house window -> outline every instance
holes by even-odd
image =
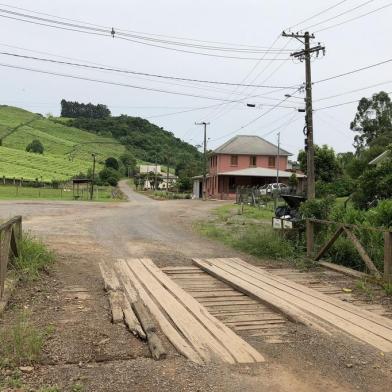
[[[238,156],[236,155],[231,155],[231,166],[238,166]]]
[[[256,166],[257,161],[257,157],[255,156],[250,156],[250,166]]]
[[[269,156],[268,159],[268,166],[271,167],[275,167],[276,165],[276,157],[274,156]]]

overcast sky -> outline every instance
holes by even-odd
[[[293,90],[226,86],[181,82],[46,63],[0,55],[0,63],[37,69],[206,97],[210,99],[168,94],[78,80],[1,67],[0,103],[21,107],[36,112],[60,115],[60,99],[106,104],[115,116],[122,113],[145,118],[193,144],[202,144],[202,128],[194,125],[194,121],[211,121],[208,128],[209,148],[215,148],[236,133],[263,135],[274,143],[280,130],[282,147],[296,154],[303,145],[304,114],[295,110],[303,106],[302,99],[289,98],[282,105],[291,107],[270,109]],[[109,1],[81,0],[13,0],[0,5],[1,9],[24,13],[28,12],[7,7],[5,4],[94,24],[143,33],[182,37],[197,40],[222,42],[226,44],[201,44],[213,46],[232,46],[247,45],[277,49],[297,49],[301,47],[300,42],[286,38],[276,39],[283,29],[296,24],[340,2],[336,0],[321,1],[289,0],[262,1],[258,0],[164,0],[113,0]],[[0,31],[0,50],[9,52],[65,60],[55,56],[63,56],[79,62],[100,64],[134,71],[187,78],[242,83],[247,75],[246,83],[279,86],[300,85],[304,80],[304,64],[296,61],[268,61],[276,56],[276,52],[266,54],[213,51],[207,53],[239,57],[265,58],[261,61],[215,57],[173,51],[114,38],[55,29],[9,19],[1,18]],[[316,31],[314,44],[320,43],[326,46],[326,55],[314,60],[312,64],[313,82],[321,79],[392,58],[391,42],[392,28],[392,6],[357,20],[319,32],[317,30],[342,22],[389,4],[389,0],[347,0],[338,6],[306,22],[294,27],[294,31],[316,24],[309,32]],[[391,62],[383,65],[345,77],[314,85],[314,109],[354,100],[381,90],[392,91]],[[337,152],[352,150],[353,133],[348,127],[355,114],[356,103],[314,112],[315,143],[331,145]],[[241,100],[240,102],[179,114],[172,113],[220,104],[224,100]],[[347,92],[380,83],[380,86],[347,94]],[[260,115],[260,119],[241,129],[239,129]],[[333,17],[364,4],[362,6],[339,17]],[[170,46],[179,49],[201,51],[187,47]],[[343,94],[338,97],[317,101],[318,99]],[[255,108],[246,107],[246,103],[256,104]],[[286,52],[277,57],[290,58]],[[195,44],[201,43],[193,41],[180,41]],[[31,51],[48,52],[41,55]],[[269,93],[261,97],[249,97]]]

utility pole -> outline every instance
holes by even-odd
[[[166,184],[166,192],[168,195],[169,191],[169,156],[167,156],[167,169]]]
[[[275,195],[274,203],[274,207],[275,211],[277,207],[277,202],[279,190],[279,174],[280,156],[280,132],[278,132],[278,148],[277,153],[276,170],[277,170],[276,175],[276,181],[277,187]]]
[[[204,144],[203,142],[204,150],[204,154],[203,159],[204,163],[203,168],[203,183],[202,187],[203,195],[204,202],[207,198],[206,180],[207,174],[207,125],[210,125],[210,123],[204,122],[199,123],[195,122],[195,125],[203,125],[204,127]]]
[[[154,186],[154,190],[157,190],[157,154],[155,151],[155,173]]]
[[[92,154],[93,160],[92,177],[91,182],[90,199],[91,200],[93,200],[94,185],[95,173],[96,159],[96,155],[94,153]]]
[[[294,38],[298,40],[304,45],[304,49],[300,51],[292,53],[291,56],[300,60],[301,62],[305,61],[305,68],[306,82],[305,86],[306,90],[306,116],[305,114],[306,129],[305,150],[307,154],[307,199],[315,199],[315,178],[314,155],[314,137],[313,120],[312,97],[311,63],[311,56],[314,52],[318,58],[320,51],[325,55],[325,47],[320,45],[320,43],[316,46],[310,48],[310,40],[315,38],[313,34],[311,36],[308,31],[303,34],[297,33],[292,33],[288,34],[283,31],[282,36],[287,37]]]

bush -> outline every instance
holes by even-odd
[[[304,218],[312,218],[317,219],[324,220],[328,218],[335,201],[335,199],[332,195],[322,199],[318,199],[308,200],[302,203],[300,207],[300,212]]]
[[[54,255],[41,241],[33,237],[29,234],[23,233],[22,239],[19,243],[19,256],[13,260],[13,265],[18,273],[20,274],[23,279],[34,279],[38,277],[39,272],[54,261]]]
[[[40,154],[43,154],[44,150],[44,148],[41,142],[37,139],[34,140],[26,146],[26,151],[29,152]]]
[[[99,177],[102,183],[107,185],[108,184],[114,186],[116,186],[121,177],[121,174],[113,168],[105,167],[104,169],[99,172]]]
[[[372,226],[376,226],[380,227],[381,226],[387,228],[392,228],[392,200],[383,200],[374,208],[368,210],[366,215],[368,221]]]
[[[337,179],[333,182],[329,182],[317,181],[316,184],[316,193],[317,197],[324,197],[328,195],[333,195],[337,197],[345,197],[350,195],[355,189],[355,181],[348,176],[344,176]]]
[[[114,169],[114,170],[118,171],[119,169],[119,163],[116,158],[112,157],[110,157],[105,160],[105,167]]]

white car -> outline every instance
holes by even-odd
[[[270,183],[272,184],[267,184],[263,186],[260,188],[259,189],[261,195],[267,195],[272,193],[277,190],[280,192],[289,190],[288,189],[288,187],[286,184],[280,183]]]

